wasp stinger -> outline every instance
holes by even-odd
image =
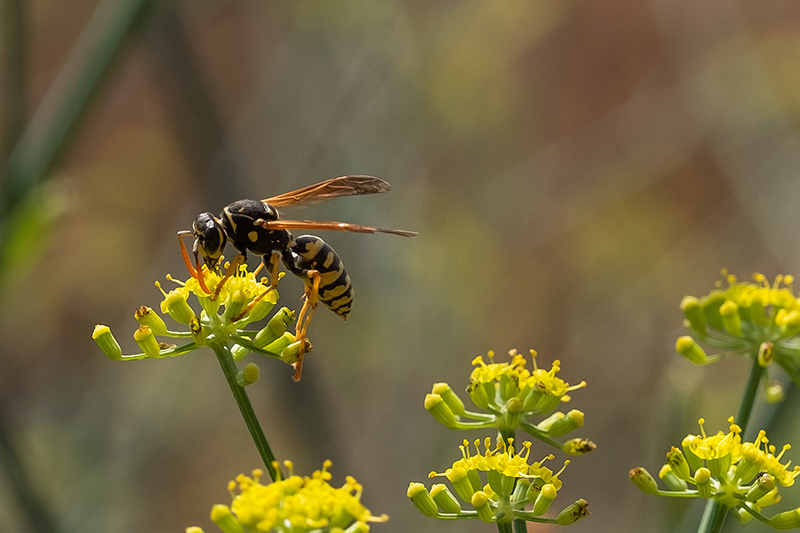
[[[303,355],[311,347],[307,340],[307,329],[315,308],[320,302],[346,321],[353,302],[353,291],[350,279],[339,256],[334,249],[320,238],[312,235],[292,236],[289,229],[328,230],[364,233],[385,233],[409,237],[417,236],[416,232],[383,228],[331,221],[281,220],[276,207],[313,204],[339,197],[388,192],[391,187],[387,181],[371,176],[352,175],[335,178],[263,200],[239,200],[225,207],[219,217],[209,212],[200,213],[195,219],[191,230],[178,232],[182,254],[188,270],[212,299],[216,299],[224,283],[246,257],[248,251],[261,257],[263,266],[271,275],[270,289],[277,287],[279,262],[283,263],[288,270],[303,280],[306,286],[304,303],[297,319],[296,333],[301,345],[300,355],[295,365],[295,381],[301,377]],[[213,293],[206,287],[200,264],[200,255],[210,271],[216,269],[228,240],[238,252]],[[194,265],[190,259],[182,238],[192,234],[195,238],[193,249]],[[247,308],[237,319],[249,312]]]

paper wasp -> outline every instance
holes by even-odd
[[[303,355],[310,346],[306,339],[308,326],[315,308],[320,302],[346,321],[353,301],[353,291],[350,279],[339,256],[332,247],[316,236],[306,235],[294,238],[288,229],[329,230],[364,233],[385,233],[409,237],[417,236],[416,232],[383,228],[331,221],[289,220],[280,219],[277,208],[313,204],[340,197],[388,192],[391,187],[387,181],[371,176],[354,175],[335,178],[263,200],[239,200],[226,206],[218,218],[209,212],[200,213],[193,222],[192,229],[178,232],[182,254],[188,270],[212,299],[216,299],[224,283],[245,259],[248,251],[261,257],[263,266],[271,276],[270,288],[276,288],[278,279],[277,271],[281,260],[289,271],[302,279],[306,285],[304,303],[297,319],[296,333],[301,345],[300,356],[295,365],[295,380],[300,379]],[[200,255],[210,271],[216,269],[223,251],[229,240],[238,253],[228,268],[225,276],[213,292],[206,287],[200,264]],[[195,236],[193,249],[194,265],[192,264],[182,238],[188,235]]]

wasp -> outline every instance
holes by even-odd
[[[337,252],[320,238],[312,235],[293,237],[289,230],[329,230],[362,233],[384,233],[408,237],[417,236],[416,232],[330,221],[296,220],[282,220],[276,208],[314,204],[340,197],[388,192],[391,188],[388,182],[372,176],[349,175],[331,179],[293,191],[261,200],[240,200],[227,205],[218,217],[207,211],[196,216],[191,229],[178,232],[182,254],[188,270],[212,299],[216,299],[224,283],[246,259],[248,252],[261,257],[263,267],[271,274],[270,287],[261,296],[277,287],[279,263],[283,263],[287,270],[303,280],[305,285],[304,303],[297,319],[296,332],[301,348],[295,367],[295,381],[300,379],[303,355],[310,347],[307,338],[308,325],[319,302],[346,321],[352,308],[353,292],[351,281]],[[229,240],[238,253],[227,269],[226,274],[213,292],[206,287],[200,264],[200,256],[209,270],[217,270],[224,248]],[[190,235],[195,237],[193,248],[194,266],[191,261],[182,238]],[[247,309],[234,319],[238,319],[247,313]]]

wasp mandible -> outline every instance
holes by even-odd
[[[306,286],[303,306],[297,318],[296,332],[301,348],[298,360],[295,364],[295,380],[300,380],[303,356],[310,346],[306,339],[308,326],[315,308],[320,302],[343,319],[347,320],[353,302],[353,291],[350,279],[339,256],[332,247],[316,236],[306,235],[294,238],[288,229],[314,229],[366,233],[385,233],[408,237],[417,236],[416,232],[382,228],[333,221],[287,220],[280,219],[277,207],[308,205],[340,197],[388,192],[391,187],[389,183],[373,176],[352,175],[334,178],[287,193],[261,200],[239,200],[226,206],[218,218],[209,212],[200,213],[193,222],[192,229],[178,232],[182,256],[191,275],[196,278],[202,289],[216,299],[224,283],[245,259],[248,251],[261,257],[263,266],[271,275],[270,289],[277,287],[279,263],[283,263],[288,270],[303,280]],[[200,255],[210,271],[216,269],[228,240],[238,252],[221,281],[213,292],[206,287],[200,264]],[[188,235],[195,236],[193,248],[194,262],[193,266],[182,238]],[[246,314],[247,308],[237,319]]]

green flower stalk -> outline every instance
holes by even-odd
[[[236,272],[226,281],[214,300],[194,277],[182,282],[166,276],[178,286],[168,292],[155,282],[164,297],[160,307],[161,312],[186,329],[170,330],[163,318],[151,308],[142,305],[135,311],[135,318],[140,324],[133,337],[142,352],[133,354],[123,354],[119,344],[107,326],[97,324],[92,335],[99,348],[112,360],[125,361],[171,357],[191,352],[202,347],[209,347],[214,351],[251,435],[272,479],[277,479],[281,472],[272,469],[277,463],[256,417],[244,388],[258,380],[259,368],[252,362],[240,371],[235,364],[249,353],[258,353],[294,366],[297,362],[301,346],[295,336],[287,330],[295,318],[295,313],[286,308],[279,309],[262,327],[252,327],[267,318],[278,301],[278,291],[264,278],[256,280],[256,273],[247,271],[247,265],[240,265]],[[215,272],[210,272],[204,265],[201,271],[207,288],[214,292],[222,278]],[[303,351],[311,349],[307,341]],[[182,343],[165,342],[164,338]],[[190,305],[189,298],[196,300]]]
[[[561,511],[556,518],[547,518],[543,516],[549,509],[562,485],[559,478],[570,461],[565,461],[564,466],[556,473],[544,465],[545,461],[553,459],[552,454],[537,462],[529,463],[531,442],[523,442],[521,453],[515,450],[513,439],[506,440],[498,438],[493,448],[490,438],[485,438],[482,454],[480,439],[474,442],[475,453],[471,452],[470,443],[466,439],[460,447],[462,457],[443,473],[431,472],[430,477],[445,477],[451,484],[457,497],[443,484],[434,484],[429,491],[423,483],[411,482],[407,494],[414,505],[425,515],[442,519],[479,519],[485,522],[496,522],[500,531],[511,531],[511,524],[515,521],[524,521],[565,525],[575,522],[588,514],[586,500],[579,500]]]
[[[584,416],[582,412],[574,409],[565,413],[555,410],[561,403],[570,401],[569,392],[586,386],[585,381],[572,386],[556,376],[560,369],[560,362],[556,359],[549,370],[539,368],[536,363],[537,352],[530,350],[534,369],[528,369],[526,358],[512,349],[509,353],[511,361],[507,363],[494,363],[494,352],[488,352],[489,364],[480,356],[473,360],[474,367],[467,390],[470,399],[482,412],[467,410],[460,396],[446,383],[436,383],[425,399],[424,406],[440,423],[451,429],[495,428],[503,437],[513,436],[517,428],[569,454],[577,455],[589,452],[595,448],[595,444],[586,439],[576,438],[563,443],[554,440],[583,426]],[[530,419],[550,415],[534,424]]]
[[[230,506],[219,504],[212,507],[211,520],[225,533],[307,533],[361,533],[369,531],[369,523],[388,521],[387,515],[374,516],[361,502],[362,486],[353,478],[348,476],[344,484],[338,488],[331,485],[330,461],[326,461],[321,469],[308,476],[301,477],[292,473],[293,467],[292,462],[284,461],[290,473],[288,478],[281,478],[265,485],[260,482],[263,471],[254,470],[251,477],[240,475],[228,485],[233,500]],[[189,527],[186,533],[203,533],[199,527]]]
[[[704,420],[700,418],[701,435],[688,435],[681,443],[681,448],[673,447],[667,455],[667,461],[658,476],[666,486],[667,490],[659,489],[655,480],[644,468],[633,468],[629,474],[631,481],[645,493],[673,497],[703,498],[714,502],[744,523],[754,518],[775,528],[800,527],[800,516],[796,510],[784,512],[768,517],[762,514],[764,508],[779,501],[778,485],[789,488],[800,473],[800,466],[790,467],[791,462],[781,463],[782,455],[791,448],[788,444],[776,455],[776,447],[770,444],[764,431],[760,431],[754,442],[742,442],[741,429],[731,416],[729,430],[726,434],[721,431],[714,435],[707,435],[703,426]]]

